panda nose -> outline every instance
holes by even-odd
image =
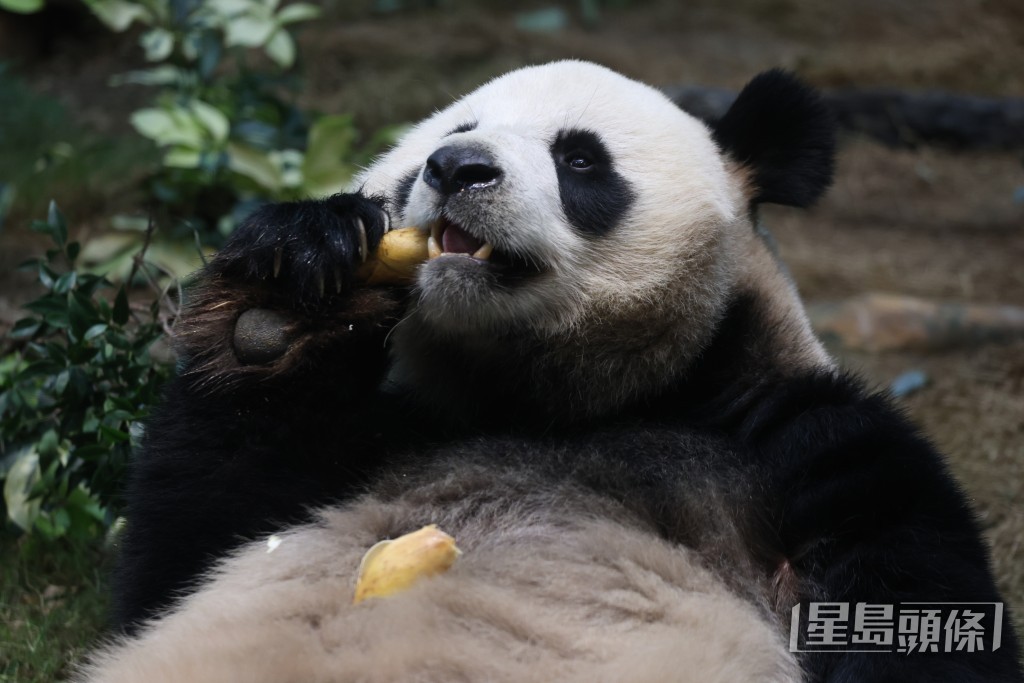
[[[477,148],[460,146],[445,146],[437,150],[427,159],[423,174],[423,179],[427,185],[447,196],[466,190],[478,190],[495,186],[501,182],[502,173],[491,156],[486,152]]]

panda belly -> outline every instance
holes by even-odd
[[[474,455],[439,461],[424,471],[407,475],[397,471],[373,493],[342,507],[323,508],[314,522],[285,532],[271,553],[265,541],[253,542],[219,565],[205,586],[147,629],[96,658],[87,681],[268,681],[614,681],[799,681],[796,665],[770,618],[734,593],[688,549],[662,539],[646,519],[608,497],[569,479],[558,480],[523,465],[493,467],[472,456],[505,446],[483,442],[466,449]],[[353,585],[362,555],[374,542],[406,533],[431,522],[455,536],[463,554],[447,573],[420,581],[403,593],[352,605]]]

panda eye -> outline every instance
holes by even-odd
[[[590,156],[580,151],[576,151],[566,155],[564,159],[565,164],[574,171],[581,172],[587,172],[593,168],[594,162]]]

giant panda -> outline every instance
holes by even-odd
[[[890,402],[838,368],[813,335],[796,290],[757,223],[761,203],[810,206],[830,185],[835,137],[828,113],[816,93],[781,70],[751,80],[722,119],[709,126],[683,112],[657,90],[591,63],[565,61],[517,70],[490,82],[415,126],[341,195],[262,207],[241,226],[192,286],[177,338],[183,366],[150,422],[132,475],[114,599],[119,634],[80,674],[85,681],[832,681],[1021,681],[1017,644],[1007,615],[1000,650],[969,653],[790,652],[790,615],[810,603],[999,602],[984,542],[967,501],[940,456]],[[352,605],[352,584],[366,548],[431,523],[454,535],[464,553],[451,569],[390,597]],[[431,232],[431,254],[409,287],[362,286],[353,275],[386,231],[404,225]]]

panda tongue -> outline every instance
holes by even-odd
[[[447,253],[461,253],[473,255],[484,243],[483,240],[476,238],[454,224],[449,223],[442,234],[442,250]]]

